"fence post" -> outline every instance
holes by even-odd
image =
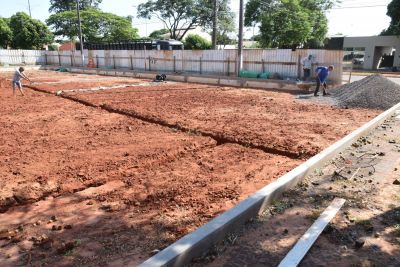
[[[113,55],[113,68],[116,69],[115,55]]]
[[[151,71],[151,57],[149,55],[149,71]]]
[[[298,67],[298,77],[297,78],[301,79],[301,55],[299,55],[298,58],[298,63],[297,61]]]
[[[45,54],[45,64],[47,67],[48,63],[47,54]]]
[[[22,54],[22,63],[25,64],[26,64],[25,60],[25,56],[23,51]]]
[[[59,66],[62,66],[60,53],[58,51],[58,56]]]
[[[173,71],[175,74],[176,70],[176,56],[173,56]]]
[[[202,57],[200,57],[200,62],[199,60],[200,66],[200,74],[202,74]]]
[[[96,67],[98,70],[99,66],[99,62],[98,55],[96,55]]]
[[[235,73],[238,73],[237,67],[238,63],[238,60],[239,59],[235,58],[234,65],[234,69]]]
[[[133,61],[132,54],[130,57],[131,70],[134,70]]]
[[[227,64],[228,62],[227,69],[227,76],[230,76],[230,57],[228,57],[228,61]]]
[[[70,56],[71,66],[73,66],[73,55],[71,54]]]
[[[262,61],[262,72],[265,73],[265,62],[263,58]]]

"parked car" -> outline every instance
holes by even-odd
[[[356,65],[363,65],[364,63],[364,56],[359,58],[354,58],[353,60],[353,64]]]

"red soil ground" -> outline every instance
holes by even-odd
[[[98,105],[106,104],[115,109],[122,109],[138,117],[143,116],[142,120],[97,108],[90,107],[53,95],[26,90],[26,96],[13,98],[10,86],[0,87],[0,136],[0,209],[0,266],[49,264],[95,266],[109,264],[137,264],[149,257],[154,249],[161,249],[234,205],[289,170],[300,164],[302,160],[269,153],[251,147],[271,147],[298,152],[300,148],[305,150],[304,157],[321,149],[376,115],[375,111],[342,110],[321,106],[296,103],[291,95],[251,90],[243,90],[177,83],[150,87],[115,90],[111,93],[79,93],[72,96]],[[46,72],[28,73],[37,80],[70,80],[77,76]],[[99,76],[79,75],[78,79],[97,80]],[[159,121],[168,123],[168,127],[158,125]],[[202,131],[202,136],[193,130]],[[221,142],[220,138],[232,142]]]
[[[123,85],[133,85],[140,84],[144,82],[148,82],[148,80],[139,79],[126,77],[115,77],[94,75],[74,74],[57,72],[47,71],[27,71],[26,74],[33,82],[32,84],[27,81],[23,81],[24,85],[38,87],[43,90],[51,92],[56,92],[62,90],[82,89],[86,89],[100,87],[107,87]],[[6,79],[5,83],[10,84],[12,76],[12,72],[9,72],[8,78],[5,74],[4,76]]]
[[[105,105],[110,108],[146,118],[153,119],[169,124],[183,127],[192,131],[196,131],[234,142],[238,142],[263,149],[274,153],[298,155],[304,158],[314,155],[376,115],[378,111],[364,110],[346,110],[333,107],[314,104],[296,102],[292,95],[285,93],[269,92],[190,84],[172,84],[161,87],[136,88],[113,91],[68,94],[76,98],[100,106]]]

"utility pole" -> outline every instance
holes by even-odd
[[[28,0],[29,13],[30,17],[32,17],[31,10],[30,0]]]
[[[83,42],[82,31],[81,22],[79,6],[79,0],[76,0],[76,4],[78,20],[79,36],[80,42],[80,46],[82,62],[82,67],[84,67],[85,66],[84,61],[84,55],[83,46],[84,48]]]
[[[238,48],[238,67],[237,72],[238,70],[238,77],[240,74],[241,69],[242,71],[243,61],[243,33],[244,23],[243,19],[244,15],[244,0],[240,0],[239,20],[239,32],[238,39],[239,37]]]
[[[214,51],[217,47],[217,0],[213,0],[213,25],[212,42],[212,49],[214,49]]]

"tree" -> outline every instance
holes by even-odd
[[[386,13],[391,19],[391,21],[389,27],[380,34],[383,35],[400,35],[400,0],[392,0],[389,4],[387,8],[387,13]]]
[[[169,30],[167,29],[159,29],[161,30],[156,30],[152,32],[149,36],[151,39],[163,39],[163,36],[168,33],[169,33]]]
[[[43,45],[53,43],[54,37],[45,24],[38,20],[32,18],[24,12],[19,12],[11,17],[10,22],[10,29],[12,30],[13,36],[11,46],[16,49],[42,49]]]
[[[229,12],[223,17],[219,18],[217,25],[217,44],[225,46],[226,45],[235,43],[235,39],[230,36],[230,33],[234,32],[236,28],[235,25],[234,20],[235,18],[234,13]]]
[[[12,40],[12,36],[13,36],[11,28],[9,26],[9,20],[5,19],[0,17],[0,48],[6,48],[11,44]]]
[[[283,1],[271,0],[267,1],[263,0],[251,0],[246,4],[245,21],[245,26],[254,26],[258,24],[260,28],[260,33],[258,40],[263,47],[269,47],[292,48],[301,47],[305,48],[312,47],[322,47],[328,29],[325,11],[333,7],[334,0],[281,0]]]
[[[49,12],[59,13],[61,12],[75,10],[76,8],[76,0],[50,0],[50,5]],[[101,0],[81,0],[79,1],[80,5],[79,6],[81,10],[87,9],[90,8],[98,8],[99,4],[103,1]]]
[[[184,43],[185,49],[193,49],[191,50],[197,49],[201,50],[210,49],[212,45],[210,41],[207,40],[199,35],[195,34],[190,34],[185,38]]]
[[[132,27],[131,19],[129,18],[121,17],[111,13],[103,12],[97,9],[89,8],[91,9],[81,10],[82,31],[85,41],[92,42],[105,41],[110,42],[128,40],[139,38],[138,31],[137,29]],[[77,13],[74,11],[65,11],[60,13],[54,14],[49,17],[45,22],[53,29],[55,36],[63,36],[72,39],[78,35],[77,18]]]
[[[164,24],[165,28],[169,30],[171,38],[178,40],[182,40],[189,30],[194,29],[201,26],[204,30],[213,28],[212,27],[213,0],[149,0],[147,2],[139,5],[138,8],[138,17],[150,19],[154,17],[161,21]],[[232,17],[228,3],[229,0],[218,0],[218,20],[230,19]]]

